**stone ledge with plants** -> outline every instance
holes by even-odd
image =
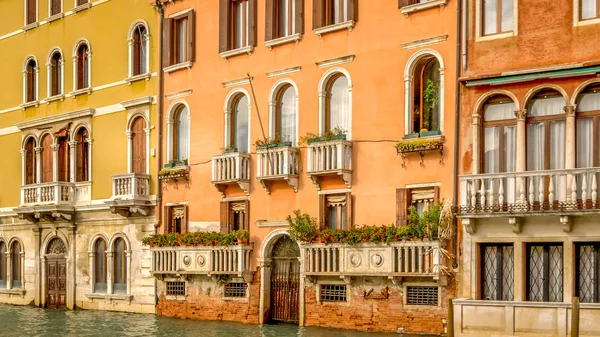
[[[159,179],[174,179],[182,177],[187,177],[189,174],[189,168],[187,158],[182,161],[171,161],[163,166],[165,167],[159,171],[158,176]]]
[[[195,232],[181,233],[155,234],[142,238],[142,244],[152,248],[171,247],[186,247],[219,246],[229,246],[249,244],[249,231],[245,230],[238,230],[226,234],[215,232]]]
[[[325,132],[319,135],[312,133],[307,133],[299,138],[299,144],[306,144],[310,145],[310,144],[330,141],[335,140],[347,140],[347,131],[339,127],[335,127],[334,129],[325,131]]]
[[[264,150],[273,148],[284,147],[288,147],[292,146],[292,142],[290,141],[284,141],[278,133],[276,133],[274,137],[267,137],[263,139],[259,139],[255,141],[254,145],[255,145],[257,150]]]
[[[419,138],[405,139],[401,140],[396,144],[396,148],[398,153],[422,152],[429,151],[440,150],[443,148],[443,144],[444,140],[443,136],[432,138]]]

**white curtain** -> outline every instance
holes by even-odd
[[[484,111],[484,117],[483,115],[485,121],[494,121],[501,120],[514,119],[515,106],[514,102],[509,102],[505,103],[498,103],[486,104]]]
[[[188,25],[187,19],[185,20],[181,20],[177,22],[180,23],[176,25],[177,29],[177,33],[176,31],[177,37],[177,55],[176,62],[179,63],[186,61],[184,57],[185,53],[186,44],[185,39],[187,32],[187,23]]]
[[[502,10],[501,27],[501,31],[503,32],[512,31],[513,29],[514,24],[513,13],[514,12],[513,8],[514,4],[513,0],[501,0],[502,2]]]
[[[595,18],[597,10],[596,5],[596,0],[581,0],[581,19],[586,19]]]
[[[290,23],[288,19],[288,13],[289,9],[288,6],[289,0],[279,0],[279,25],[280,29],[279,36],[277,37],[281,37],[289,35],[289,30],[288,30]]]
[[[586,168],[593,167],[594,144],[593,143],[593,118],[582,118],[577,120],[576,140],[577,162],[577,168]],[[587,197],[591,199],[591,191],[592,173],[586,174],[587,183],[585,187],[587,190]],[[578,199],[582,199],[582,175],[577,175],[577,183]]]
[[[341,76],[334,80],[334,81],[331,85],[329,93],[329,127],[332,131],[336,126],[348,132],[350,131],[350,105],[351,103],[349,98],[348,81],[345,76]]]
[[[189,113],[187,107],[184,106],[180,111],[177,117],[177,156],[176,160],[181,161],[184,159],[189,159]]]
[[[565,169],[565,137],[566,121],[555,121],[550,123],[550,169],[552,170]],[[567,185],[566,176],[555,176],[554,179],[555,195],[561,202],[566,200]]]
[[[487,127],[484,131],[485,135],[484,146],[484,173],[498,173],[500,168],[499,167],[499,127]]]
[[[531,123],[527,125],[527,170],[531,171],[544,170],[545,139],[545,124],[541,123]],[[539,185],[541,177],[529,178],[534,180],[534,201],[539,201],[538,198]],[[524,187],[526,197],[529,193],[529,180]]]
[[[279,107],[280,116],[279,117],[279,124],[280,135],[283,141],[291,141],[293,146],[296,144],[297,136],[296,119],[297,121],[296,100],[296,96],[294,88],[290,86],[286,88],[280,96]]]
[[[581,94],[578,98],[577,107],[577,111],[580,112],[593,111],[600,110],[600,92],[592,92],[590,93]]]
[[[484,35],[487,35],[497,33],[497,1],[503,1],[501,0],[483,0],[484,22]]]
[[[564,113],[563,109],[566,103],[564,97],[560,96],[553,96],[553,97],[538,99],[534,100],[530,107],[528,111],[528,116],[534,117],[541,116],[546,116],[551,115],[560,114]]]
[[[516,153],[517,149],[516,138],[516,131],[517,133],[516,125],[512,126],[504,126],[504,172],[516,172]],[[513,178],[507,178],[504,182],[505,201],[510,204],[514,203],[516,198],[516,180]]]
[[[238,152],[247,153],[249,149],[249,100],[244,94],[237,102],[234,109],[235,117],[235,145],[237,148]]]

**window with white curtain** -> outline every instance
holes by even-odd
[[[173,159],[180,162],[185,159],[189,159],[189,113],[188,108],[184,105],[182,105],[176,114],[176,117],[174,122],[173,143]]]
[[[481,8],[482,10],[482,35],[490,35],[512,31],[514,27],[514,0],[480,0],[482,4]]]
[[[248,25],[249,21],[249,0],[232,0],[232,8],[231,12],[232,16],[231,20],[232,28],[232,35],[233,49],[241,48],[248,46],[249,36],[248,37],[249,29]]]
[[[295,145],[297,140],[297,127],[296,129],[297,112],[296,101],[297,99],[294,87],[290,85],[286,85],[278,92],[276,107],[276,134],[279,135],[282,141],[286,142],[288,141]]]
[[[332,78],[328,84],[326,95],[326,107],[325,130],[331,130],[338,128],[348,132],[350,131],[350,97],[348,87],[348,80],[344,75],[339,75]]]
[[[233,149],[237,149],[237,152],[247,153],[249,150],[249,98],[245,95],[238,95],[233,101],[231,110],[230,131],[229,148]]]
[[[577,168],[583,168],[596,167],[600,166],[600,86],[592,86],[587,88],[577,97],[576,132],[576,162]],[[591,197],[592,173],[587,174],[587,196]],[[577,179],[578,189],[578,197],[582,198],[582,179]]]
[[[600,1],[600,0],[574,0],[579,2],[580,16],[580,20],[594,19],[599,17]]]

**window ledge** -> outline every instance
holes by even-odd
[[[165,295],[166,300],[172,300],[181,301],[185,301],[187,299],[187,295]]]
[[[315,34],[322,38],[322,35],[333,32],[342,30],[347,29],[350,31],[352,31],[355,25],[355,21],[351,20],[349,21],[348,21],[323,27],[318,28],[313,30]]]
[[[70,95],[74,98],[77,96],[81,95],[86,94],[90,95],[92,93],[92,89],[89,87],[87,88],[79,89],[71,92]]]
[[[112,294],[96,293],[93,293],[89,294],[85,294],[85,296],[91,299],[99,299],[114,300],[131,301],[133,297],[134,296],[123,294]]]
[[[513,37],[516,35],[513,30],[508,32],[501,33],[490,35],[479,36],[476,38],[476,42],[488,41],[493,40],[511,37]]]
[[[163,68],[163,70],[165,73],[169,73],[174,72],[178,70],[185,69],[185,68],[189,69],[193,66],[193,62],[189,61],[185,61],[187,62],[184,62],[173,65]]]
[[[600,22],[600,18],[591,18],[593,19],[576,20],[574,24],[575,27],[585,26],[588,25],[599,24]]]
[[[74,8],[73,7],[73,12],[76,13],[78,13],[84,10],[89,9],[93,6],[92,5],[91,2],[87,2],[89,3],[83,4],[81,5]]]
[[[298,43],[301,40],[302,36],[300,33],[296,33],[291,35],[278,38],[269,41],[265,41],[265,46],[269,48],[271,51],[273,47],[276,46],[289,43],[294,42]]]
[[[130,85],[134,82],[144,80],[148,81],[151,77],[151,73],[149,72],[147,73],[131,76],[125,79],[126,82]]]
[[[20,107],[24,110],[30,107],[38,107],[40,102],[37,100],[33,101],[32,101],[21,104]]]
[[[26,293],[27,292],[23,289],[0,289],[0,294],[13,295],[17,295],[23,297]]]
[[[46,22],[49,23],[63,18],[64,17],[64,13],[59,13],[54,15],[53,15],[47,18],[46,17]]]
[[[22,27],[21,30],[26,31],[36,28],[39,26],[39,22],[35,22],[28,24]]]
[[[440,7],[446,6],[448,0],[430,0],[426,2],[425,2],[402,7],[401,10],[402,14],[403,14],[407,17],[411,14],[416,12],[421,11],[439,6]]]
[[[56,95],[46,98],[45,102],[48,104],[52,102],[60,100],[61,101],[63,101],[65,97],[64,94],[59,94],[61,95]]]
[[[240,48],[239,48],[222,52],[221,51],[220,55],[223,59],[227,59],[227,58],[239,55],[246,53],[249,55],[251,55],[253,51],[253,46],[248,46]]]

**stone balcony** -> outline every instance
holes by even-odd
[[[379,276],[391,279],[400,284],[405,277],[429,278],[445,285],[446,279],[444,272],[446,265],[443,241],[402,241],[389,244],[362,243],[357,245],[335,244],[301,244],[301,259],[304,263],[303,273],[308,277],[329,276],[338,276],[349,282],[355,277],[362,276]]]
[[[565,231],[570,231],[571,223],[570,217],[583,214],[600,213],[600,204],[598,198],[598,180],[600,172],[600,167],[591,168],[533,171],[469,175],[459,176],[461,189],[463,196],[462,201],[456,212],[457,216],[463,219],[463,224],[469,233],[473,233],[475,229],[475,219],[494,217],[507,217],[515,232],[521,232],[521,217],[539,215],[549,215],[560,216]]]
[[[131,173],[127,174],[112,175],[112,195],[110,200],[105,202],[110,208],[112,213],[119,214],[126,217],[137,215],[145,216],[149,214],[153,205],[150,196],[150,175],[146,174]]]
[[[183,247],[169,247],[151,248],[152,256],[152,266],[151,273],[156,276],[173,275],[205,275],[209,276],[226,275],[231,275],[251,280],[252,274],[250,267],[250,254],[253,248],[249,245],[238,245],[234,246],[205,246]]]
[[[212,177],[211,182],[221,194],[225,198],[225,190],[228,185],[238,185],[241,190],[247,195],[249,195],[250,175],[250,154],[235,152],[233,153],[226,153],[221,155],[213,156],[212,161]]]
[[[20,206],[15,210],[20,217],[29,221],[34,222],[41,220],[53,221],[61,219],[67,220],[71,220],[76,205],[90,201],[90,182],[79,183],[63,182],[46,182],[48,183],[33,184],[21,186]]]
[[[294,192],[298,192],[298,161],[299,157],[298,148],[289,146],[270,147],[257,148],[257,179],[268,193],[266,194],[271,194],[270,182],[277,181],[285,181],[293,188]]]
[[[352,143],[344,139],[336,139],[336,140],[309,142],[307,154],[308,163],[307,174],[311,179],[317,188],[320,191],[320,178],[328,176],[339,176],[344,182],[348,188],[351,188],[352,166]]]

